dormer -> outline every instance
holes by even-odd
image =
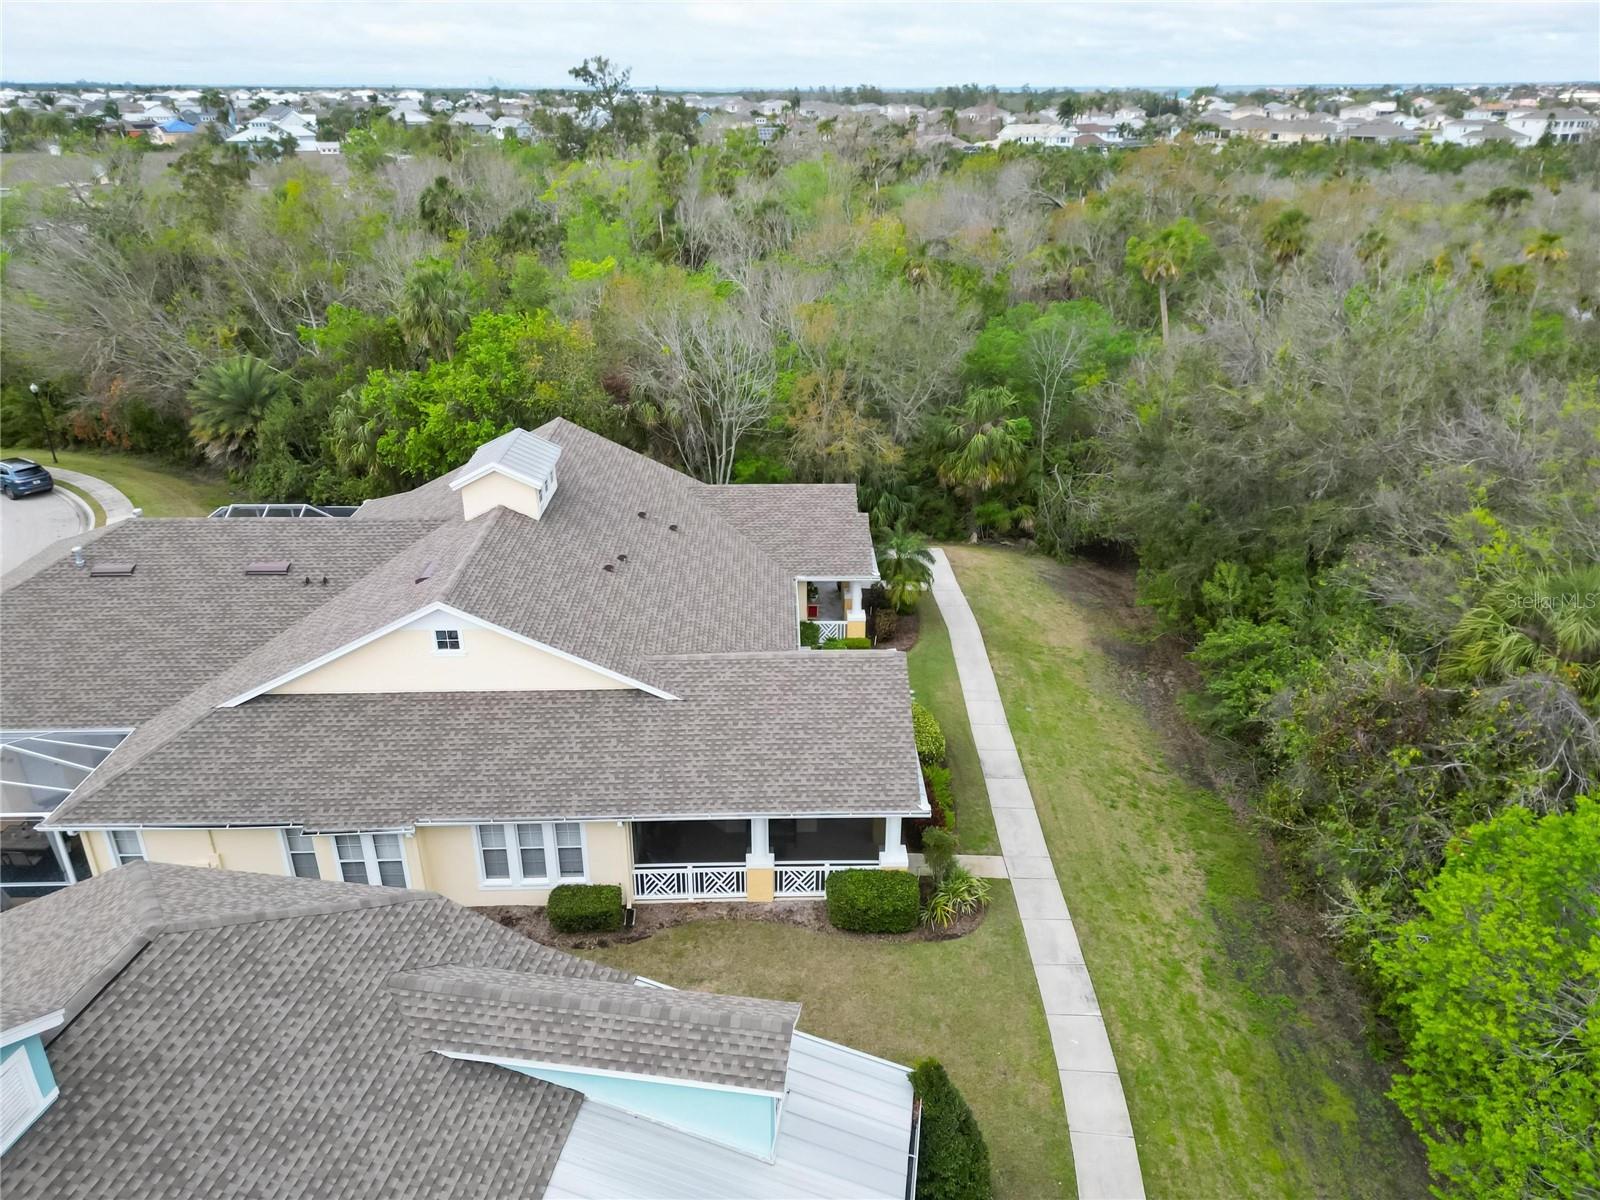
[[[520,428],[482,445],[456,474],[449,486],[461,495],[464,519],[470,520],[497,507],[504,507],[538,520],[548,508],[557,486],[556,468],[562,447]]]

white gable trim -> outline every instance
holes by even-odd
[[[235,707],[307,674],[416,621],[433,614],[445,614],[466,624],[497,633],[618,682],[662,699],[676,700],[671,694],[540,641],[528,637],[441,602],[434,602],[399,618],[369,633],[218,705],[221,709]]]
[[[434,1051],[446,1058],[486,1063],[509,1068],[524,1068],[531,1071],[546,1070],[572,1074],[656,1083],[688,1088],[744,1094],[777,1100],[782,1098],[784,1091],[736,1086],[661,1074],[652,1074],[499,1056],[490,1056],[445,1050]]]
[[[543,483],[523,473],[512,469],[500,462],[494,461],[483,465],[469,473],[464,473],[449,483],[450,490],[457,490],[492,473],[498,473],[525,485],[537,491],[542,491]]]
[[[44,1033],[63,1024],[65,1015],[64,1010],[58,1009],[0,1032],[0,1045],[8,1045],[35,1035]]]

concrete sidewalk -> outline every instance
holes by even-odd
[[[1143,1200],[1145,1195],[1133,1132],[1110,1043],[1066,902],[1061,890],[975,617],[942,550],[934,549],[933,594],[946,623],[1006,867],[1012,882],[1051,1035],[1062,1087],[1080,1200]]]
[[[135,516],[134,507],[126,496],[113,486],[98,478],[81,472],[46,464],[47,468],[53,477],[79,488],[93,497],[105,511],[108,525]]]

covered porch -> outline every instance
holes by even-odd
[[[711,820],[635,821],[632,826],[633,854],[633,890],[635,902],[719,900],[762,901],[823,896],[827,877],[838,870],[867,868],[904,869],[909,865],[899,815],[880,817],[818,817]]]
[[[801,624],[814,624],[818,631],[818,644],[834,639],[867,636],[864,591],[871,581],[856,580],[802,579],[797,581],[797,600]]]

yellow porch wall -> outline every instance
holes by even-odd
[[[289,868],[280,830],[256,828],[252,829],[237,828],[210,830],[211,841],[223,869],[279,875],[289,874]]]
[[[459,489],[465,519],[470,520],[498,506],[502,506],[535,519],[540,517],[538,494],[535,489],[496,472],[491,472]]]
[[[273,690],[279,694],[356,693],[394,693],[429,691],[614,690],[630,686],[592,670],[499,633],[440,616],[440,626],[460,624],[462,653],[438,653],[432,628],[395,630]]]
[[[428,887],[465,906],[513,904],[544,905],[548,900],[550,888],[483,887],[479,881],[476,840],[472,826],[419,826],[416,838]],[[627,825],[612,821],[584,823],[589,883],[616,884],[622,886],[624,903],[632,903],[631,842]]]
[[[110,854],[106,834],[98,831],[86,831],[80,836],[93,875],[98,876],[110,869],[110,865],[114,860]]]
[[[852,620],[846,622],[846,636],[850,638],[858,638],[867,636],[866,622],[863,618],[862,620]]]

